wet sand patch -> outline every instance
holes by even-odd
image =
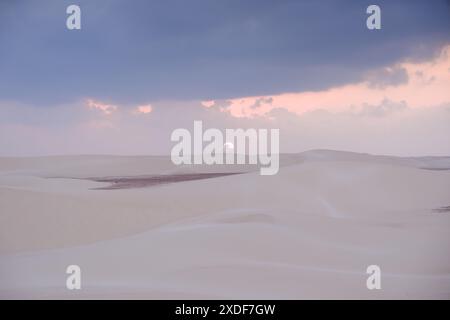
[[[108,190],[123,189],[142,188],[155,186],[164,184],[177,183],[185,181],[191,181],[198,180],[215,178],[219,177],[232,175],[241,174],[241,172],[234,172],[230,173],[204,173],[182,174],[160,175],[144,176],[122,177],[113,177],[91,178],[87,179],[96,182],[110,183],[110,185],[104,187],[94,188],[94,190]]]
[[[450,206],[443,206],[445,207],[441,207],[434,209],[433,208],[433,212],[438,213],[449,213],[450,211]]]

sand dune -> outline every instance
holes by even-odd
[[[33,158],[0,158],[0,298],[281,298],[295,299],[304,298],[450,298],[450,234],[450,214],[447,209],[450,202],[450,157],[400,158],[324,150],[317,150],[298,154],[281,155],[281,169],[276,176],[261,176],[254,166],[204,166],[174,167],[167,157],[74,156]],[[150,176],[210,173],[242,173],[197,180],[175,180],[170,183],[110,190],[111,179],[137,179]],[[82,290],[70,291],[65,288],[65,267],[77,263],[82,269]],[[366,267],[373,263],[382,268],[382,290],[367,290],[366,285]]]

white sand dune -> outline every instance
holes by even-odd
[[[276,176],[263,176],[252,166],[229,167],[211,166],[177,168],[165,157],[74,156],[31,158],[0,158],[0,298],[153,298],[266,298],[270,299],[349,298],[373,299],[420,298],[450,298],[450,212],[444,208],[450,206],[450,169],[450,157],[399,158],[323,150],[317,150],[298,154],[281,156],[281,169]],[[241,174],[134,189],[95,190],[108,184],[79,178],[183,173],[188,172],[228,172],[245,171]],[[65,286],[65,268],[73,263],[82,268],[82,290],[68,291]],[[373,264],[379,265],[382,271],[382,290],[366,289],[366,267]]]

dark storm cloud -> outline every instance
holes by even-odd
[[[419,59],[429,57],[443,44],[449,42],[450,19],[448,2],[444,1],[333,1],[240,0],[214,1],[207,0],[97,1],[56,1],[0,1],[0,99],[44,105],[60,103],[91,96],[123,103],[138,103],[163,99],[226,99],[238,96],[269,95],[290,91],[317,90],[358,80],[369,70],[407,58]],[[65,28],[66,8],[70,4],[79,4],[82,10],[82,31],[70,31]],[[365,25],[367,5],[377,3],[382,8],[382,30],[368,31]]]

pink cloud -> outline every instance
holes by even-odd
[[[439,56],[432,60],[420,63],[404,62],[368,73],[366,80],[359,83],[346,85],[315,92],[298,92],[267,96],[240,97],[229,100],[230,105],[226,108],[221,108],[221,112],[227,112],[236,117],[251,117],[264,115],[275,108],[284,108],[291,112],[302,114],[306,112],[321,109],[333,112],[343,111],[351,108],[355,109],[362,108],[366,105],[377,105],[387,100],[405,103],[409,107],[414,108],[434,106],[450,103],[450,45],[443,49]],[[402,72],[403,80],[389,83],[389,77],[395,76],[394,72]],[[214,101],[203,101],[202,106],[209,107],[215,105]],[[377,86],[377,77],[381,84]]]
[[[137,115],[140,114],[148,114],[152,112],[153,111],[153,107],[149,104],[145,105],[142,105],[138,106],[134,109],[132,113]]]
[[[208,108],[212,107],[215,103],[214,100],[208,100],[204,101],[201,101],[201,103],[204,107]]]
[[[102,102],[93,100],[94,99],[88,99],[86,103],[87,103],[87,105],[90,109],[94,109],[102,111],[104,114],[109,115],[111,114],[118,109],[118,107],[114,105],[106,104]]]

